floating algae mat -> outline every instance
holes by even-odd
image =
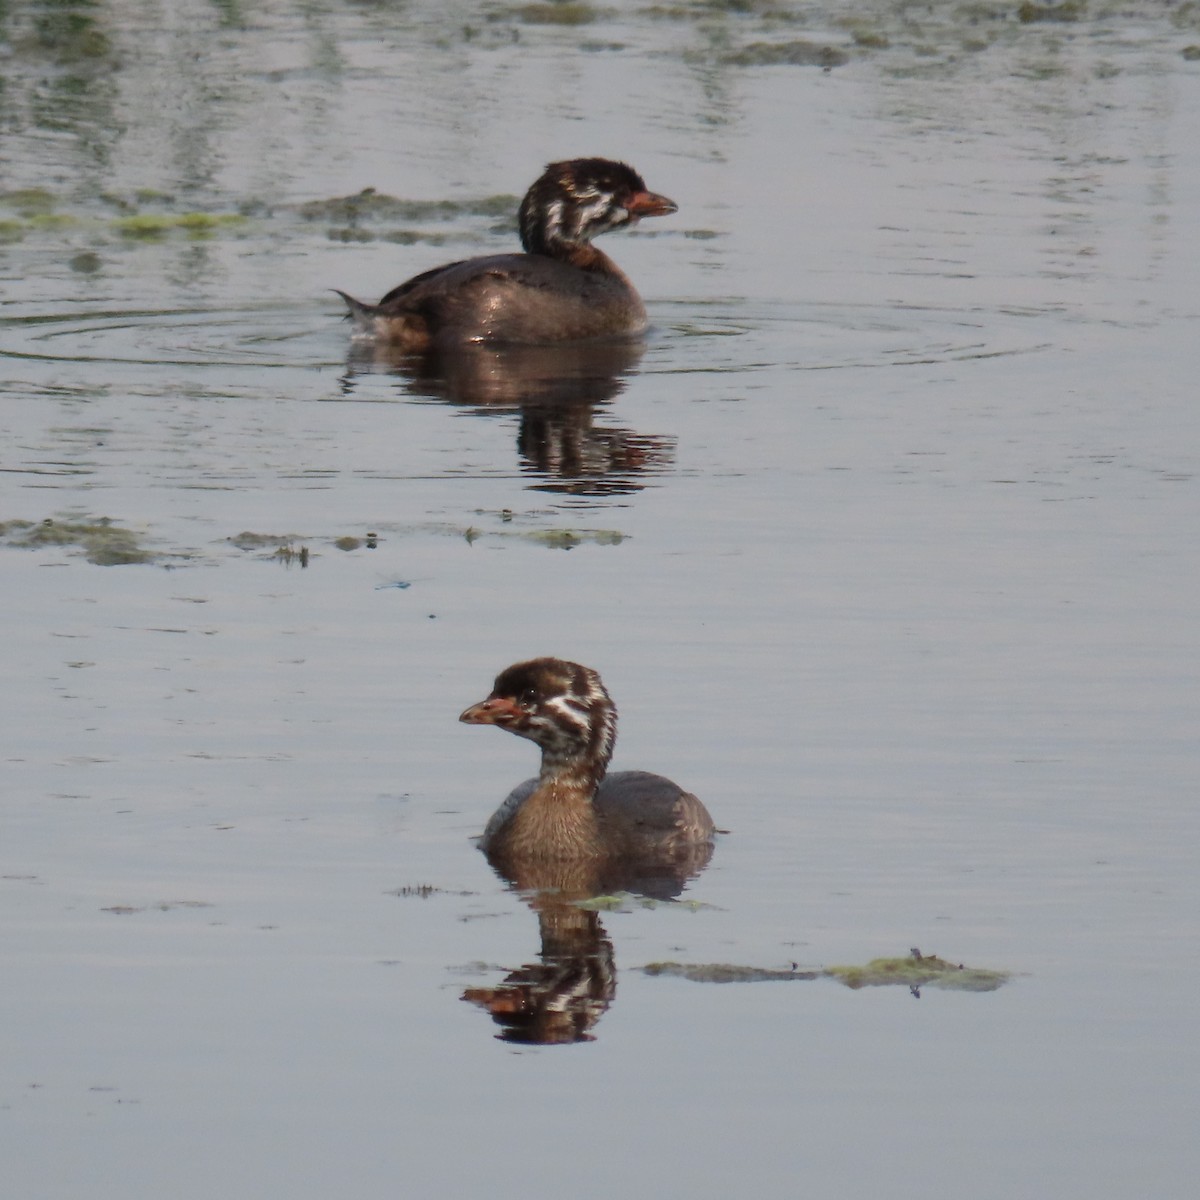
[[[648,975],[671,975],[697,982],[718,983],[833,979],[852,989],[875,986],[904,985],[915,991],[923,987],[982,992],[996,990],[1011,978],[1008,972],[968,967],[914,950],[907,957],[874,959],[862,966],[836,966],[820,969],[770,969],[730,964],[683,964],[672,962],[651,963],[640,969]]]
[[[617,912],[630,912],[636,909],[654,909],[660,907],[678,908],[693,911],[716,908],[715,906],[691,899],[674,899],[650,897],[628,892],[621,892],[609,895],[603,895],[573,902],[576,907],[592,911]]]
[[[905,958],[887,958],[875,959],[860,967],[837,966],[826,968],[822,973],[853,989],[900,984],[914,989],[927,986],[962,991],[994,991],[1010,979],[1009,972],[969,967],[947,961],[935,955],[925,956],[915,951]]]
[[[49,519],[38,522],[15,520],[0,523],[0,542],[13,547],[33,549],[57,546],[79,546],[87,560],[101,566],[124,565],[152,562],[157,556],[140,546],[136,533],[116,525],[106,517],[89,522],[74,522]]]
[[[823,972],[818,970],[792,969],[772,969],[722,963],[698,964],[683,964],[672,962],[649,963],[641,969],[646,975],[673,975],[695,982],[717,983],[810,980],[822,977]]]

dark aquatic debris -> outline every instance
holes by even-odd
[[[520,198],[509,193],[465,200],[413,200],[394,197],[369,187],[355,194],[307,202],[295,206],[295,210],[302,218],[312,221],[329,220],[354,223],[363,219],[417,221],[449,221],[468,216],[482,216],[492,218],[511,218]]]
[[[204,237],[212,235],[224,228],[243,225],[246,219],[242,214],[233,213],[184,212],[180,213],[143,213],[119,218],[112,222],[113,228],[124,237],[138,239],[160,239],[176,232],[181,232],[193,237]]]
[[[851,57],[846,51],[836,46],[803,40],[796,40],[784,43],[753,43],[724,56],[723,60],[727,65],[744,66],[775,65],[780,64],[821,67],[826,69],[847,64]]]
[[[288,567],[297,564],[303,569],[308,567],[311,553],[308,546],[295,534],[284,535],[260,534],[249,531],[244,531],[237,535],[227,538],[226,542],[243,551],[266,550],[270,548],[269,553],[261,554],[261,558],[277,561]]]
[[[1027,2],[1021,4],[1017,11],[1018,20],[1023,24],[1042,23],[1073,23],[1080,20],[1084,12],[1084,5],[1073,0],[1065,0],[1064,4],[1044,5]]]
[[[228,543],[239,549],[248,551],[255,550],[269,550],[273,553],[280,546],[293,544],[303,539],[299,535],[289,534],[259,533],[247,530],[226,539]]]
[[[684,964],[673,962],[650,963],[640,969],[646,974],[675,976],[696,982],[716,983],[809,980],[824,978],[832,979],[854,990],[865,987],[901,985],[907,987],[917,997],[921,987],[980,992],[995,991],[1011,978],[1011,973],[956,964],[935,956],[925,956],[914,948],[907,957],[874,959],[862,966],[835,966],[818,969],[802,969],[793,963],[790,969],[774,969],[724,963]]]
[[[125,904],[118,904],[102,907],[101,911],[116,915],[132,915],[148,911],[167,912],[178,909],[194,909],[209,908],[214,906],[211,902],[195,900],[171,900],[157,902],[147,905],[137,906]]]
[[[520,198],[512,195],[497,195],[460,200],[413,200],[395,197],[369,187],[356,194],[303,203],[293,209],[305,221],[326,223],[326,236],[334,241],[363,242],[381,240],[403,245],[422,243],[441,245],[447,240],[444,232],[412,228],[413,224],[448,223],[472,217],[481,217],[504,229],[515,229],[514,213]]]
[[[648,909],[667,907],[695,911],[710,909],[716,910],[716,906],[692,899],[670,899],[627,892],[619,892],[611,895],[601,895],[571,902],[577,907],[588,911],[607,912],[630,912],[639,908]]]
[[[446,895],[463,897],[474,896],[476,892],[444,888],[430,884],[413,884],[388,890],[385,894],[403,898],[410,898],[427,899],[435,895]]]
[[[594,23],[601,15],[601,11],[586,3],[574,3],[569,0],[557,0],[553,3],[531,3],[519,6],[512,10],[512,14],[527,24],[576,26]]]

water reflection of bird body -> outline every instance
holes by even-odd
[[[596,421],[597,414],[623,391],[646,349],[639,338],[540,346],[463,346],[452,352],[412,355],[381,345],[353,345],[342,389],[344,396],[353,396],[360,374],[384,371],[401,377],[411,393],[469,407],[484,415],[520,414],[517,446],[524,471],[539,478],[538,489],[584,495],[626,494],[641,489],[643,477],[668,470],[674,462],[676,441],[672,436],[646,434]]]

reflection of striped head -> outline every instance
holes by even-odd
[[[511,717],[493,722],[538,744],[549,763],[584,758],[603,771],[611,757],[615,743],[617,719],[616,709],[596,672],[579,664],[548,657],[515,664],[498,675],[489,700],[509,701]]]
[[[522,244],[526,252],[554,256],[564,248],[583,244],[609,230],[636,223],[641,216],[664,215],[677,209],[672,202],[647,191],[644,181],[636,171],[624,164],[600,158],[590,158],[551,163],[528,191],[520,206],[519,223]]]

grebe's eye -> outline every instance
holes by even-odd
[[[519,697],[519,701],[523,704],[531,707],[537,704],[538,698],[537,691],[531,687],[523,690]]]

